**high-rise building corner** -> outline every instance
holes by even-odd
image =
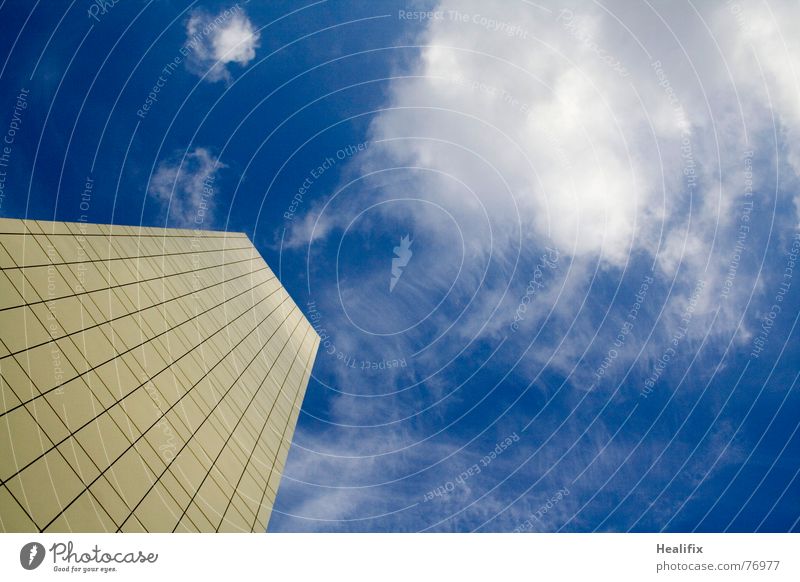
[[[320,338],[245,234],[195,230],[0,219],[0,532],[203,532],[262,531],[266,530],[319,343]]]

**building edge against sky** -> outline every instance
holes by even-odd
[[[262,531],[266,529],[319,343],[320,338],[244,233],[0,219],[0,532],[146,531],[155,532]]]

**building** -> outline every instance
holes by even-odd
[[[200,532],[264,531],[267,525],[320,339],[245,234],[186,230],[0,219],[0,490],[0,530],[10,532],[47,531]]]

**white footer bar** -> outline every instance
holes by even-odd
[[[455,581],[525,579],[532,580],[579,579],[648,580],[800,580],[800,538],[795,534],[215,534],[198,535],[180,534],[0,534],[0,580],[137,580],[234,580],[258,577],[263,580],[282,579],[369,582],[446,579]]]

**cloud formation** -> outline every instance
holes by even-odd
[[[387,204],[401,188],[425,199],[405,212],[415,228],[440,237],[430,245],[444,250],[461,243],[442,227],[443,208],[466,236],[466,257],[456,289],[471,294],[470,284],[483,282],[484,313],[492,314],[506,287],[494,288],[479,276],[491,261],[505,266],[511,279],[520,258],[548,245],[558,249],[572,267],[603,272],[624,269],[637,257],[648,257],[664,277],[677,278],[670,299],[686,300],[700,277],[715,291],[724,283],[744,203],[762,207],[754,216],[764,219],[771,204],[766,192],[777,187],[766,172],[752,174],[752,165],[780,168],[783,182],[798,174],[796,136],[800,128],[797,94],[800,53],[797,41],[782,36],[778,24],[800,16],[796,5],[777,1],[768,11],[753,3],[707,6],[697,18],[685,19],[684,7],[639,7],[552,3],[541,5],[442,0],[421,26],[416,38],[420,54],[405,76],[398,75],[389,85],[386,107],[372,119],[369,150],[354,162],[360,183],[348,185],[346,195],[316,205],[290,229],[286,244],[295,248],[337,237],[363,208],[378,203],[376,213],[390,221],[394,206]],[[747,301],[757,275],[745,263],[737,267],[739,283],[727,297],[729,306]],[[723,308],[720,323],[737,326],[736,309]],[[673,31],[680,26],[682,37],[648,34],[654,26]],[[792,194],[777,188],[775,204],[792,203]],[[390,168],[401,169],[403,186],[386,179]],[[702,300],[698,312],[712,313],[714,301]],[[791,226],[782,212],[777,228]],[[589,281],[573,278],[581,286]]]
[[[784,26],[800,19],[800,5],[783,2],[688,6],[666,5],[500,2],[441,0],[413,34],[418,53],[387,85],[385,102],[369,124],[369,150],[353,160],[335,195],[319,202],[291,224],[285,246],[309,253],[311,294],[319,303],[337,352],[363,359],[408,358],[409,368],[392,376],[359,376],[336,363],[322,367],[329,417],[313,419],[313,429],[329,428],[324,447],[301,429],[297,441],[309,445],[286,470],[313,468],[323,455],[332,475],[341,467],[364,480],[334,494],[344,511],[333,515],[308,511],[306,518],[348,519],[397,510],[430,485],[408,481],[410,497],[392,491],[393,505],[376,504],[374,490],[357,486],[395,466],[392,434],[405,448],[424,441],[429,458],[405,460],[423,468],[433,466],[466,441],[464,434],[438,434],[443,420],[452,420],[472,398],[466,372],[477,374],[480,394],[496,401],[498,386],[542,393],[531,411],[515,407],[518,417],[538,416],[545,399],[555,424],[600,391],[623,408],[640,401],[642,410],[679,387],[699,390],[708,378],[690,370],[687,362],[708,348],[704,371],[714,376],[717,354],[752,341],[753,308],[770,287],[764,283],[785,260],[776,250],[769,265],[762,258],[785,242],[796,225],[800,119],[800,49]],[[573,526],[605,523],[609,506],[572,507],[576,499],[636,495],[640,468],[678,485],[668,493],[681,503],[682,488],[697,488],[708,475],[700,470],[730,453],[728,430],[685,457],[647,466],[669,446],[679,420],[651,432],[651,419],[616,420],[607,428],[588,415],[569,430],[556,426],[533,466],[523,470],[529,482],[545,472],[553,479],[536,501],[520,498],[513,510],[525,516],[591,464],[569,501],[559,507]],[[314,274],[332,252],[358,257],[358,234],[363,233],[365,257],[382,245],[387,255],[406,232],[414,239],[414,257],[391,298],[386,291],[386,261],[361,261],[356,270],[337,264],[336,279]],[[342,450],[376,417],[387,423],[380,437],[370,436],[381,457],[367,462],[326,456]],[[574,434],[598,439],[589,459],[563,459],[550,449],[569,446]],[[354,328],[353,322],[378,333],[404,328],[407,314],[421,314],[419,326],[386,339]],[[287,505],[304,516],[300,483],[284,484]],[[545,249],[558,250],[557,266],[538,267]],[[666,493],[656,509],[670,516],[675,506]],[[509,484],[504,491],[508,500],[529,485]],[[542,442],[535,424],[526,443]],[[490,494],[487,518],[497,513]],[[697,474],[691,480],[681,470],[688,466]],[[550,397],[564,407],[552,413]],[[496,358],[486,353],[501,345]]]
[[[225,10],[215,16],[203,11],[193,12],[186,24],[187,39],[185,45],[189,53],[187,64],[191,71],[211,82],[221,81],[230,82],[231,74],[228,66],[232,63],[244,66],[254,59],[261,36],[238,3],[233,8]]]
[[[215,183],[219,170],[227,167],[206,149],[201,147],[197,147],[180,158],[164,160],[160,162],[149,183],[148,194],[163,210],[168,216],[169,226],[202,229],[214,228],[215,220],[214,212],[215,206]]]

